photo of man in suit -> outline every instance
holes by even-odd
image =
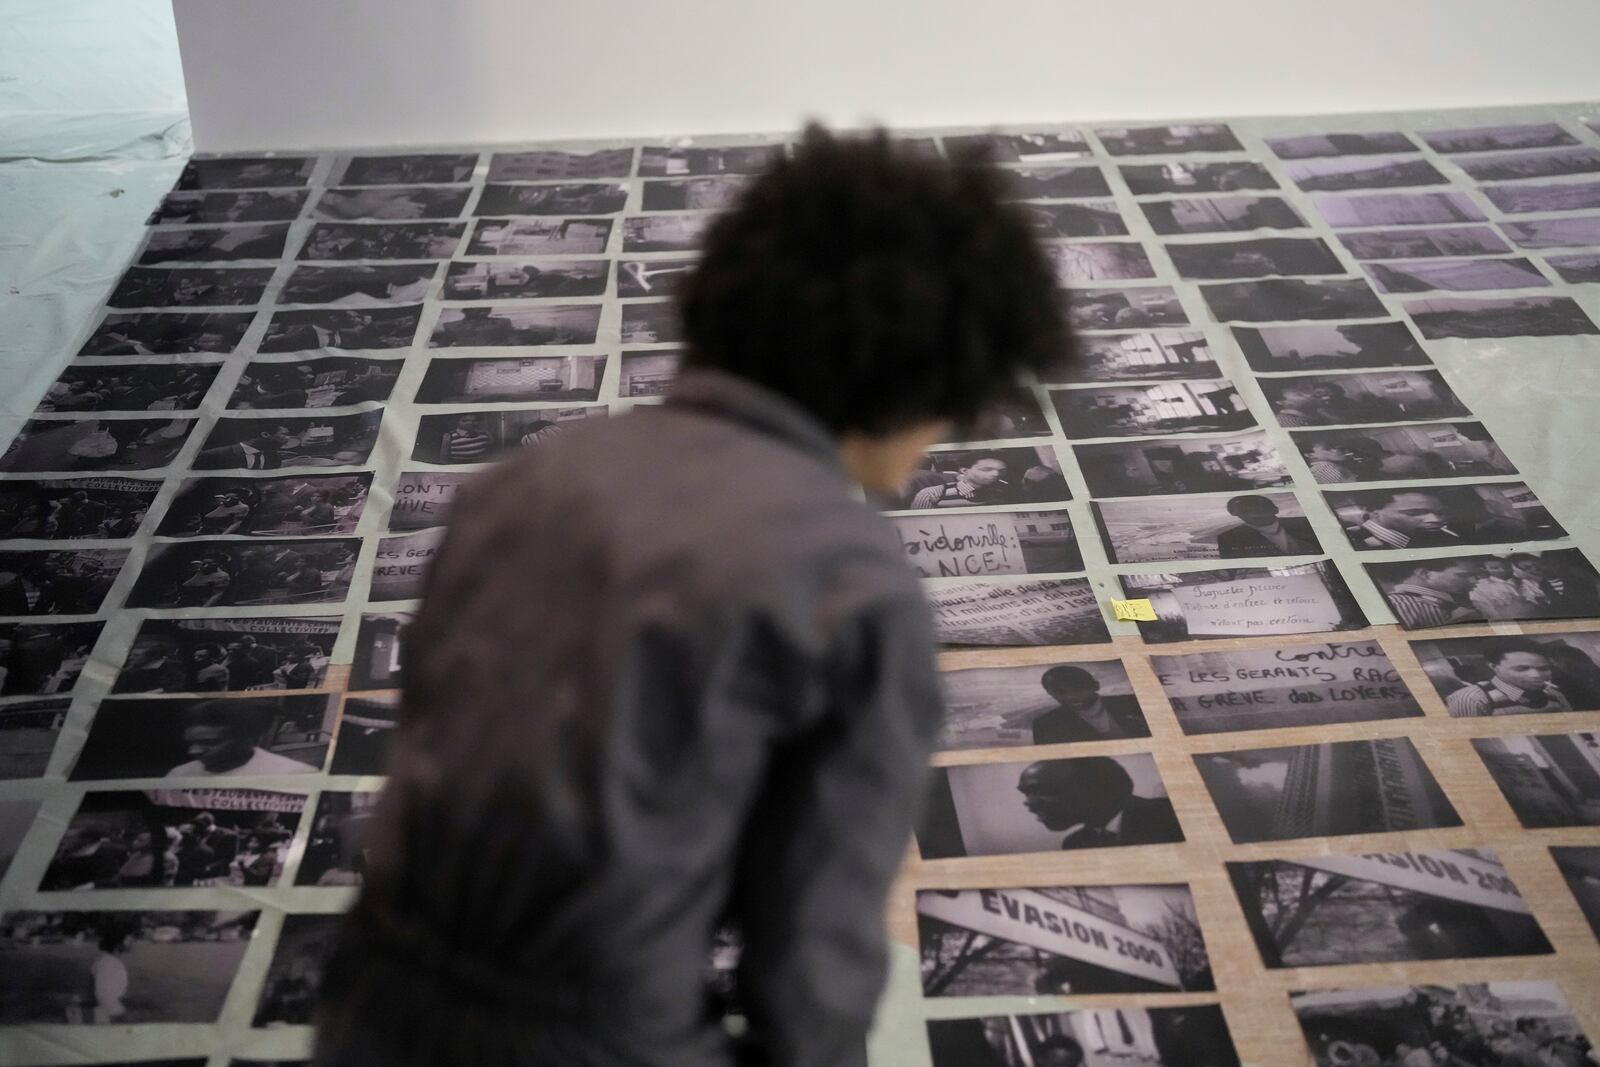
[[[1038,744],[1074,743],[1149,736],[1149,731],[1135,697],[1131,694],[1103,696],[1100,691],[1100,681],[1089,670],[1069,665],[1057,665],[1046,670],[1039,683],[1056,704],[1032,721],[1033,743]]]
[[[1226,505],[1228,513],[1239,519],[1242,524],[1219,532],[1217,539],[1220,559],[1228,559],[1267,556],[1316,554],[1321,552],[1321,546],[1308,520],[1303,517],[1282,517],[1276,504],[1269,498],[1258,495],[1243,495],[1231,498]]]
[[[1185,839],[1171,802],[1166,797],[1148,798],[1135,795],[1132,778],[1116,759],[1106,756],[1036,762],[1025,768],[1016,786],[1029,812],[1049,830],[1063,832],[1062,850],[1181,842]]]

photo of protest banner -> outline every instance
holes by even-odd
[[[443,541],[444,527],[432,527],[416,533],[380,539],[372,568],[371,583],[368,598],[375,601],[420,598],[427,569]]]
[[[205,788],[192,790],[96,791],[85,793],[41,879],[39,891],[48,892],[125,888],[219,887],[262,887],[277,884],[283,872],[284,860],[308,800],[305,794],[254,790]]]
[[[1483,621],[1500,622],[1533,619],[1586,618],[1600,616],[1600,576],[1591,562],[1576,548],[1494,554],[1449,556],[1364,564],[1367,571],[1401,626],[1408,630]]]
[[[633,172],[635,149],[630,147],[598,150],[585,153],[544,150],[492,153],[488,168],[488,179],[492,181],[531,181],[576,178],[626,177]]]
[[[1432,362],[1404,322],[1393,321],[1373,323],[1337,323],[1267,327],[1233,327],[1232,332],[1251,368],[1259,372],[1274,373],[1314,370],[1337,370],[1395,366],[1428,366]]]
[[[346,698],[340,721],[329,773],[335,775],[380,775],[384,773],[388,748],[398,722],[399,698],[396,694]]]
[[[959,512],[922,517],[908,516],[891,520],[899,536],[908,563],[924,578],[951,578],[996,575],[1082,571],[1083,561],[1068,514],[1064,511],[1042,512]]]
[[[251,1025],[256,1028],[277,1025],[307,1025],[311,1023],[323,972],[333,949],[341,921],[339,913],[326,914],[292,914],[285,916],[263,984]]]
[[[351,186],[374,185],[405,185],[427,183],[456,183],[470,181],[478,161],[477,152],[462,153],[435,153],[359,155],[334,159],[328,179],[330,185]]]
[[[81,356],[136,356],[160,354],[230,353],[235,350],[255,317],[255,312],[170,312],[108,313],[78,351]]]
[[[99,611],[111,587],[127,560],[129,549],[0,551],[0,616],[89,615]]]
[[[251,362],[242,371],[227,407],[233,410],[289,409],[338,407],[387,400],[404,364],[397,360],[334,356],[291,362]]]
[[[1276,968],[1515,956],[1546,955],[1555,952],[1527,903],[1492,849],[1343,854],[1226,864],[1248,926],[1267,968]]]
[[[1040,373],[1040,380],[1047,385],[1083,384],[1105,382],[1180,379],[1208,379],[1222,376],[1205,335],[1198,331],[1162,331],[1155,333],[1137,333],[1078,337],[1074,356]]]
[[[481,218],[476,220],[467,248],[467,255],[482,256],[596,255],[605,253],[613,226],[612,219]]]
[[[448,520],[449,508],[460,489],[472,479],[473,473],[467,472],[403,471],[391,492],[393,502],[388,520],[388,530],[392,533],[426,529],[444,525]]]
[[[201,478],[184,480],[155,531],[160,535],[176,537],[219,535],[298,535],[345,534],[353,532],[360,519],[372,478],[371,471],[345,475],[311,475],[270,478]]]
[[[1149,728],[1121,661],[1111,660],[952,670],[940,672],[946,708],[937,744],[940,751],[1101,741],[1149,737]]]
[[[0,704],[0,781],[42,777],[47,768],[71,701],[64,699],[34,700]]]
[[[1410,642],[1411,648],[1452,717],[1470,717],[1600,710],[1600,631],[1586,631],[1451,638]]]
[[[1000,1067],[1023,1067],[1027,1065],[1087,1063],[1089,1051],[1111,1063],[1130,1062],[1153,1067],[1176,1067],[1197,1062],[1215,1067],[1239,1067],[1240,1062],[1221,1008],[1213,1003],[1175,1007],[1123,1007],[1079,1010],[1063,1013],[927,1020],[932,1067],[970,1067],[974,1064],[994,1064]]]
[[[931,775],[929,799],[915,831],[921,856],[926,860],[1122,847],[1180,842],[1185,838],[1152,756],[1140,753],[1114,756],[1092,756],[1013,763],[988,763],[935,767]]]
[[[1446,422],[1333,430],[1291,431],[1290,435],[1305,460],[1315,481],[1321,484],[1431,478],[1518,474],[1518,470],[1480,422]]]
[[[0,1025],[30,1024],[116,1026],[138,1023],[213,1023],[218,1019],[261,912],[257,911],[57,911],[13,910],[0,915],[0,950],[6,958],[7,996],[0,996]]]
[[[35,411],[39,413],[71,413],[97,411],[187,411],[197,408],[217,376],[221,365],[212,363],[173,364],[69,365],[48,389]]]
[[[129,607],[174,608],[320,603],[343,601],[347,596],[361,542],[359,538],[317,538],[254,543],[243,541],[203,539],[153,545],[128,598]]]
[[[1051,390],[1049,396],[1061,423],[1063,434],[1069,439],[1109,437],[1160,436],[1172,434],[1234,431],[1256,427],[1257,423],[1233,383],[1224,377],[1194,382],[1174,382]]]
[[[362,613],[348,686],[352,690],[394,689],[399,687],[402,675],[404,631],[414,617],[410,612],[377,613]]]
[[[323,689],[328,667],[341,626],[341,617],[234,616],[217,618],[143,619],[110,692],[119,694],[140,693],[232,692]]]
[[[1200,438],[1168,438],[1159,440],[1076,445],[1072,446],[1092,496],[1098,497],[1140,496],[1249,491],[1290,484],[1293,480],[1275,448],[1263,432],[1255,431],[1224,437]]]
[[[0,471],[17,473],[133,470],[149,470],[170,465],[196,425],[193,418],[136,418],[96,419],[38,418],[25,422],[0,458]]]
[[[923,965],[923,992],[928,997],[1183,992],[1214,991],[1210,961],[1190,890],[1184,885],[1108,885],[1037,888],[923,889],[915,895]]]
[[[323,415],[300,418],[282,417],[224,417],[217,420],[190,465],[195,469],[275,469],[300,466],[319,467],[359,465],[367,460],[376,442],[383,416],[382,408],[348,415]]]
[[[925,585],[925,594],[933,611],[938,638],[943,645],[1013,646],[1102,643],[1110,640],[1094,589],[1086,578],[1071,578],[1016,583],[990,580],[973,580]]]
[[[1596,937],[1600,940],[1600,847],[1570,846],[1552,846],[1550,850],[1553,859],[1574,896],[1583,915]]]
[[[444,465],[480,464],[490,462],[508,452],[530,447],[565,432],[570,424],[587,419],[608,417],[609,409],[606,404],[579,407],[473,411],[421,415],[411,457],[413,461]]]
[[[1332,632],[1364,628],[1369,623],[1331,559],[1302,565],[1119,575],[1126,598],[1150,600],[1157,619],[1136,623],[1145,642],[1163,643],[1193,639]]]
[[[340,308],[278,311],[272,315],[258,350],[262,353],[278,353],[323,350],[385,350],[409,347],[417,332],[422,310],[421,305],[401,307]]]
[[[1462,826],[1460,817],[1410,739],[1401,737],[1195,754],[1193,758],[1232,840],[1237,844],[1306,838],[1399,832]]]
[[[1520,735],[1472,739],[1472,744],[1522,825],[1530,829],[1579,826],[1600,826],[1600,733],[1585,732],[1566,734]]]
[[[147,219],[148,226],[167,223],[200,224],[291,221],[300,215],[310,194],[304,189],[233,191],[177,191],[167,194]]]
[[[1191,735],[1421,717],[1420,706],[1380,644],[1369,640],[1153,656],[1149,659],[1183,733]]]
[[[315,774],[322,769],[338,717],[338,697],[331,695],[217,697],[113,697],[101,701],[70,776],[74,780],[157,778],[273,777]]]
[[[0,623],[0,696],[45,695],[71,692],[84,668],[105,624],[102,620],[85,622],[15,623]]]
[[[361,791],[353,792],[324,790],[320,794],[307,843],[294,879],[296,886],[332,887],[361,886],[365,872],[369,830],[378,793]]]
[[[141,524],[150,504],[162,485],[157,479],[101,477],[95,478],[0,482],[0,538],[58,540],[114,540],[132,537]]]
[[[1281,230],[1305,228],[1307,223],[1294,206],[1280,196],[1235,195],[1223,196],[1140,201],[1139,206],[1156,234],[1166,236],[1189,234],[1240,232],[1262,229]]]
[[[1329,492],[1324,494],[1352,546],[1357,549],[1437,548],[1458,545],[1505,543],[1563,538],[1567,533],[1525,483],[1506,482],[1440,486],[1434,485],[1400,486],[1387,489]]]
[[[480,262],[453,262],[448,265],[442,296],[446,300],[482,300],[601,296],[605,294],[610,276],[610,259],[591,260],[547,260],[512,263]],[[621,291],[619,274],[619,295],[630,295]]]
[[[884,510],[943,511],[987,506],[1022,505],[1070,500],[1070,492],[1053,445],[1011,446],[982,449],[940,447],[925,453],[894,496],[879,495],[874,501]]]
[[[1108,558],[1115,563],[1229,559],[1320,554],[1324,550],[1293,492],[1242,494],[1241,495],[1095,501],[1091,505]]]

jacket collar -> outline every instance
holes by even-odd
[[[803,408],[777,393],[746,379],[718,370],[707,368],[684,368],[675,377],[665,402],[667,407],[731,420],[764,435],[777,439],[818,459],[842,475],[846,474],[836,440],[827,428]]]

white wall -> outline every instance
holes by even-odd
[[[478,142],[790,129],[808,114],[849,125],[870,118],[906,126],[1415,109],[1600,99],[1600,0],[790,0],[174,0],[196,140],[202,150]]]

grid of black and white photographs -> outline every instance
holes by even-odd
[[[986,148],[1057,272],[1077,350],[925,456],[900,489],[875,499],[925,587],[942,644],[946,715],[890,928],[922,966],[886,1010],[917,1015],[872,1048],[872,1067],[1378,1067],[1578,1065],[1600,1020],[1600,559],[1524,433],[1495,419],[1493,380],[1461,372],[1465,345],[1514,378],[1525,350],[1582,364],[1600,343],[1600,127],[1540,112],[1522,120],[1438,116],[938,132],[903,139],[924,157]],[[777,137],[198,159],[187,166],[82,342],[0,455],[0,1044],[17,1038],[23,1062],[129,1058],[112,1024],[188,1023],[139,1048],[190,1067],[301,1062],[328,937],[367,865],[367,835],[397,720],[407,627],[456,496],[486,464],[661,401],[683,357],[674,304],[706,227],[789,142]]]

